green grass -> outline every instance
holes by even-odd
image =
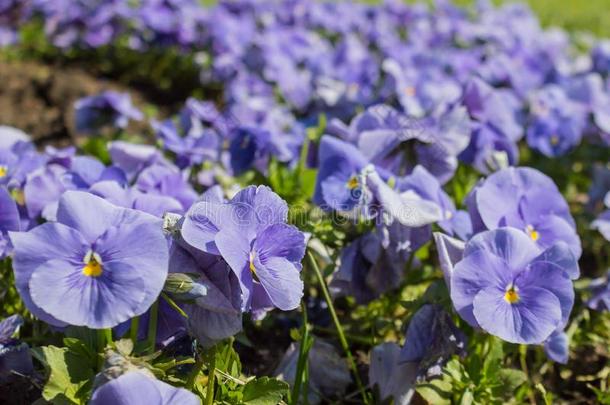
[[[554,26],[564,28],[572,32],[589,32],[601,37],[610,37],[610,0],[491,0],[496,4],[522,2],[528,3],[539,18],[543,25],[547,27]],[[473,4],[475,0],[454,0],[454,4],[465,5]],[[410,3],[417,2],[423,0],[406,0]],[[368,0],[374,2],[377,0]]]
[[[602,37],[610,37],[610,0],[530,0],[527,1],[545,26],[558,26],[574,32],[581,31],[587,31]]]

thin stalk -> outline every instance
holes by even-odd
[[[191,371],[187,380],[186,387],[187,389],[192,390],[197,379],[197,378],[201,371],[205,363],[205,361],[202,355],[197,355],[197,359]]]
[[[336,313],[333,302],[330,296],[326,282],[311,252],[309,250],[307,254],[310,264],[316,274],[318,280],[325,300],[328,306],[331,317],[335,326],[340,343],[346,354],[347,359],[355,379],[358,388],[365,404],[369,404],[369,400],[359,375],[356,364],[349,348],[349,345],[340,322]]]
[[[107,338],[106,333],[106,329],[98,329],[97,331],[96,329],[98,360],[98,369],[102,371],[104,360],[104,350],[106,346],[106,340]]]
[[[161,295],[162,298],[175,310],[183,317],[187,319],[188,319],[188,315],[179,307],[173,299],[166,294],[167,293],[162,292]]]
[[[112,330],[111,328],[106,328],[108,329],[103,329],[105,340],[106,345],[109,344],[113,343]]]
[[[159,302],[157,299],[153,304],[150,310],[148,328],[148,342],[150,345],[150,349],[151,353],[154,353],[156,344],[157,323],[158,321],[158,308]]]
[[[130,334],[130,338],[135,346],[137,342],[139,329],[139,316],[137,316],[131,319]]]
[[[214,401],[215,372],[216,368],[216,350],[215,346],[210,349],[209,353],[207,353],[207,357],[209,358],[207,366],[208,370],[208,380],[206,394],[206,405],[213,405]]]
[[[300,396],[300,392],[304,374],[306,371],[308,360],[308,354],[310,347],[310,341],[306,306],[303,302],[301,304],[303,323],[301,330],[301,339],[299,349],[299,354],[293,389],[291,395],[291,404],[296,405]]]

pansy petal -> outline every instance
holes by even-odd
[[[102,198],[87,192],[77,191],[69,191],[64,193],[60,199],[57,214],[57,221],[74,229],[78,229],[88,242],[93,243],[110,227],[117,222],[120,218],[122,211],[112,204]]]
[[[480,290],[493,287],[500,288],[510,284],[512,274],[504,271],[506,265],[502,259],[486,251],[477,251],[466,256],[455,265],[451,279],[450,292],[452,301],[454,306],[461,317],[474,327],[479,326],[477,321],[473,313],[473,300]]]
[[[238,232],[238,228],[234,228],[228,227],[217,233],[215,237],[215,242],[218,249],[224,260],[225,260],[239,280],[242,294],[242,309],[246,309],[250,304],[250,294],[253,281],[249,266],[249,257],[250,247],[248,241],[243,235]]]
[[[569,357],[569,339],[567,335],[564,331],[555,331],[544,344],[544,350],[547,357],[556,362],[562,364],[567,364]]]
[[[480,291],[474,299],[474,306],[473,313],[481,327],[489,333],[511,343],[532,344],[539,344],[545,341],[557,327],[561,321],[561,313],[558,298],[546,289],[534,287],[519,291],[519,302],[512,304],[504,299],[505,290],[497,287],[489,287]]]
[[[15,276],[15,283],[20,295],[26,306],[35,316],[48,323],[58,326],[65,326],[65,323],[50,315],[33,303],[30,293],[29,283],[32,273],[45,262],[58,259],[75,264],[81,263],[88,250],[89,246],[79,232],[64,225],[56,223],[46,223],[28,232],[13,232],[9,234],[14,247],[13,267]],[[62,246],[61,250],[56,246]]]
[[[256,268],[256,273],[263,287],[276,307],[282,310],[288,311],[297,308],[303,295],[303,283],[300,277],[299,271],[291,262],[284,258],[280,257],[271,257],[266,260],[265,264]]]
[[[140,305],[135,311],[139,313],[145,312],[157,298],[161,291],[168,274],[169,258],[168,244],[161,230],[161,222],[153,217],[150,222],[137,224],[126,233],[125,226],[110,228],[96,243],[95,250],[101,257],[105,265],[127,265],[140,277],[147,280],[143,287],[145,296],[140,300]]]
[[[465,244],[463,241],[453,238],[439,232],[433,232],[434,239],[437,249],[440,266],[444,276],[445,282],[449,289],[451,284],[451,277],[455,264],[461,260],[463,256]]]
[[[558,267],[569,275],[571,279],[577,279],[580,275],[580,271],[577,259],[572,253],[567,244],[560,241],[544,251],[532,261],[532,263],[541,262],[545,262],[550,263]]]
[[[298,263],[303,259],[305,252],[305,238],[303,233],[293,226],[281,223],[283,224],[276,224],[266,227],[262,232],[257,235],[257,239],[254,243],[254,248],[263,264],[268,257],[282,257],[287,259],[293,263]]]
[[[135,371],[126,373],[115,379],[111,380],[95,390],[91,398],[90,405],[107,405],[111,404],[116,405],[163,405],[160,392],[153,379],[139,372]]]
[[[145,289],[146,283],[142,274],[132,267],[121,263],[104,263],[102,276],[96,277],[88,277],[82,273],[82,268],[77,267],[72,263],[61,260],[51,260],[35,270],[30,280],[29,285],[33,302],[54,317],[72,325],[85,326],[96,329],[113,327],[134,316],[140,315],[145,311],[139,312],[138,308],[145,297]]]
[[[193,205],[186,214],[181,229],[181,234],[183,239],[190,245],[207,253],[215,254],[219,254],[218,249],[215,244],[214,239],[219,230],[222,223],[225,218],[229,218],[228,215],[229,209],[225,204],[203,201]]]
[[[534,262],[523,272],[515,279],[515,284],[522,290],[528,290],[533,287],[547,290],[557,297],[560,304],[563,325],[567,324],[568,318],[574,304],[575,295],[572,283],[569,276],[563,269],[552,263],[538,261],[540,262]]]
[[[464,253],[465,256],[477,250],[484,250],[493,254],[502,259],[514,269],[521,269],[542,252],[526,233],[513,228],[500,228],[491,231],[479,233],[472,238],[466,245]]]

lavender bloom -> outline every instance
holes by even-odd
[[[378,227],[375,231],[368,233],[352,242],[342,251],[339,268],[334,275],[330,286],[335,295],[349,294],[354,296],[359,303],[366,303],[391,290],[398,288],[404,279],[406,267],[409,257],[430,239],[430,227],[411,228],[404,226],[397,222],[387,227]]]
[[[177,388],[153,378],[141,372],[136,371],[132,371],[124,374],[119,377],[108,382],[96,389],[93,393],[90,404],[93,405],[121,405],[150,404],[169,405],[178,403],[186,405],[200,405],[200,400],[197,396],[185,389],[181,388]]]
[[[144,41],[156,45],[178,45],[184,48],[197,45],[201,42],[203,27],[206,15],[205,9],[193,0],[145,0],[139,6],[135,13],[135,17],[138,33]]]
[[[524,233],[512,228],[501,228],[476,235],[466,245],[463,257],[455,266],[451,275],[451,298],[456,309],[462,318],[474,327],[479,327],[491,334],[513,343],[540,344],[547,340],[554,331],[566,324],[574,302],[574,291],[570,278],[578,274],[578,265],[574,257],[564,244],[560,244],[543,251]]]
[[[586,118],[586,110],[569,99],[560,86],[550,85],[538,91],[531,96],[530,104],[531,116],[527,134],[528,145],[549,157],[560,156],[579,144],[585,128]]]
[[[603,74],[608,74],[610,71],[610,40],[600,40],[593,48],[591,57],[592,56],[594,68],[598,73]]]
[[[43,224],[27,232],[13,232],[9,234],[15,249],[13,264],[17,288],[26,306],[37,317],[55,326],[81,325],[93,328],[106,328],[115,326],[134,316],[143,314],[159,295],[167,275],[168,263],[168,253],[167,242],[161,231],[161,220],[144,213],[117,207],[96,196],[85,192],[69,191],[61,197],[57,212],[57,222]]]
[[[123,170],[127,175],[129,179],[133,179],[138,173],[147,167],[155,163],[163,163],[165,162],[159,150],[153,146],[147,145],[130,143],[121,141],[117,141],[108,143],[108,150],[112,160],[113,164]]]
[[[472,165],[483,174],[498,167],[498,154],[505,154],[509,164],[516,164],[518,160],[518,153],[516,142],[523,136],[523,132],[518,113],[521,105],[514,93],[509,90],[501,90],[495,89],[483,81],[475,78],[468,82],[464,90],[463,103],[475,123],[471,142],[468,147],[460,156],[461,160]]]
[[[167,120],[161,123],[153,122],[153,127],[162,143],[162,147],[176,154],[176,164],[181,168],[186,168],[203,163],[205,161],[210,160],[217,161],[220,148],[220,137],[212,130],[202,128],[189,130],[184,137],[179,134],[175,124],[171,120]]]
[[[76,101],[75,106],[75,110],[76,130],[84,133],[94,133],[104,126],[108,125],[122,129],[126,128],[130,120],[142,120],[143,114],[132,103],[129,93],[121,93],[109,90],[96,95],[83,98]]]
[[[415,391],[414,387],[417,375],[417,363],[408,362],[403,364],[399,361],[401,349],[398,344],[391,342],[386,342],[376,346],[371,350],[370,355],[369,381],[371,385],[377,386],[382,400],[393,398],[393,403],[397,405],[406,405],[410,404]]]
[[[11,252],[12,248],[8,234],[11,231],[19,231],[21,227],[19,211],[16,203],[11,196],[8,190],[4,186],[0,186],[0,260],[4,259]]]
[[[542,248],[548,248],[561,241],[567,244],[574,255],[579,258],[582,250],[580,240],[576,232],[574,220],[570,213],[568,205],[551,179],[537,170],[525,167],[519,168],[511,167],[494,173],[472,191],[467,203],[474,227],[475,232],[506,226],[516,228],[526,234]]]
[[[170,197],[177,200],[182,206],[184,212],[194,203],[197,198],[197,194],[188,181],[188,171],[182,172],[177,168],[164,164],[153,164],[140,172],[136,179],[135,186],[139,191],[146,193],[153,194],[165,197]]]
[[[22,316],[14,315],[0,321],[0,376],[6,376],[12,372],[16,372],[22,374],[29,374],[33,372],[33,367],[32,360],[28,344],[19,342],[14,336],[23,324]]]
[[[610,311],[610,270],[607,275],[607,276],[595,279],[591,283],[589,287],[592,294],[591,298],[587,302],[587,306],[593,310],[602,311]]]
[[[102,181],[94,184],[87,190],[91,193],[101,197],[115,205],[126,208],[130,208],[145,212],[160,218],[167,213],[183,214],[185,210],[181,203],[173,197],[155,194],[144,193],[133,187],[131,188],[124,187],[114,181]]]
[[[439,374],[443,365],[454,354],[464,354],[466,342],[466,337],[455,325],[446,311],[438,305],[426,304],[419,309],[412,318],[407,329],[405,343],[400,353],[400,363],[416,363],[419,376],[428,377]]]
[[[354,146],[330,136],[324,136],[321,141],[319,152],[320,169],[318,173],[313,201],[326,210],[332,209],[340,211],[356,212],[360,210],[364,213],[365,217],[377,217],[380,221],[389,225],[395,220],[406,226],[418,227],[432,223],[440,219],[440,210],[437,205],[410,193],[403,195],[392,189],[384,180],[391,175],[386,171],[380,168],[378,173],[374,166],[367,163],[366,158]]]
[[[193,277],[189,292],[186,293],[189,300],[182,305],[188,316],[188,327],[191,332],[204,347],[211,346],[221,340],[237,334],[242,328],[241,293],[239,282],[237,277],[226,262],[221,257],[203,253],[188,246],[182,247],[183,242],[179,242],[172,245],[170,257],[170,273],[187,273]]]
[[[290,310],[297,307],[303,294],[303,283],[300,278],[301,262],[305,252],[305,236],[293,226],[286,224],[288,209],[287,204],[268,188],[263,186],[251,186],[242,190],[228,203],[205,201],[198,202],[188,211],[182,224],[181,235],[188,244],[206,253],[221,255],[239,280],[242,297],[242,310],[267,308],[271,305],[283,310]]]
[[[308,365],[309,385],[307,395],[308,402],[312,404],[319,404],[323,399],[320,394],[322,394],[326,397],[344,395],[345,391],[351,382],[351,378],[348,365],[345,360],[337,352],[335,347],[321,339],[315,338],[313,344],[308,353]],[[300,345],[294,342],[287,350],[273,374],[283,380],[293,384],[296,376]]]
[[[569,357],[569,342],[567,334],[563,330],[559,330],[554,332],[547,340],[544,344],[544,350],[547,357],[553,361],[557,362],[561,364],[567,364]]]
[[[610,191],[605,194],[604,203],[607,209],[598,216],[597,219],[592,222],[591,225],[592,228],[598,230],[606,240],[610,241]]]

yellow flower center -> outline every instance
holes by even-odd
[[[347,186],[351,191],[359,186],[359,182],[357,176],[353,176],[348,180],[347,185]]]
[[[559,137],[557,135],[553,135],[550,137],[550,141],[551,145],[555,146],[556,145],[559,143]]]
[[[255,274],[256,274],[256,269],[254,264],[255,254],[254,252],[250,252],[249,264],[249,268],[252,273]]]
[[[103,269],[100,256],[96,253],[92,252],[88,252],[84,259],[85,266],[83,267],[82,272],[85,276],[92,277],[98,277],[102,275]]]
[[[412,97],[415,96],[416,92],[416,90],[414,86],[406,86],[404,90],[404,92],[408,97]]]
[[[537,241],[538,240],[540,236],[538,232],[536,231],[532,225],[527,225],[526,227],[526,231],[527,233],[533,241]]]
[[[2,165],[0,165],[0,178],[1,178],[5,177],[8,173],[8,168],[6,166]]]
[[[505,292],[504,298],[508,303],[513,304],[519,301],[520,299],[519,295],[517,291],[516,287],[512,286]]]
[[[12,197],[17,203],[18,204],[22,206],[25,205],[25,199],[24,192],[20,189],[14,189],[11,191],[11,195]]]

